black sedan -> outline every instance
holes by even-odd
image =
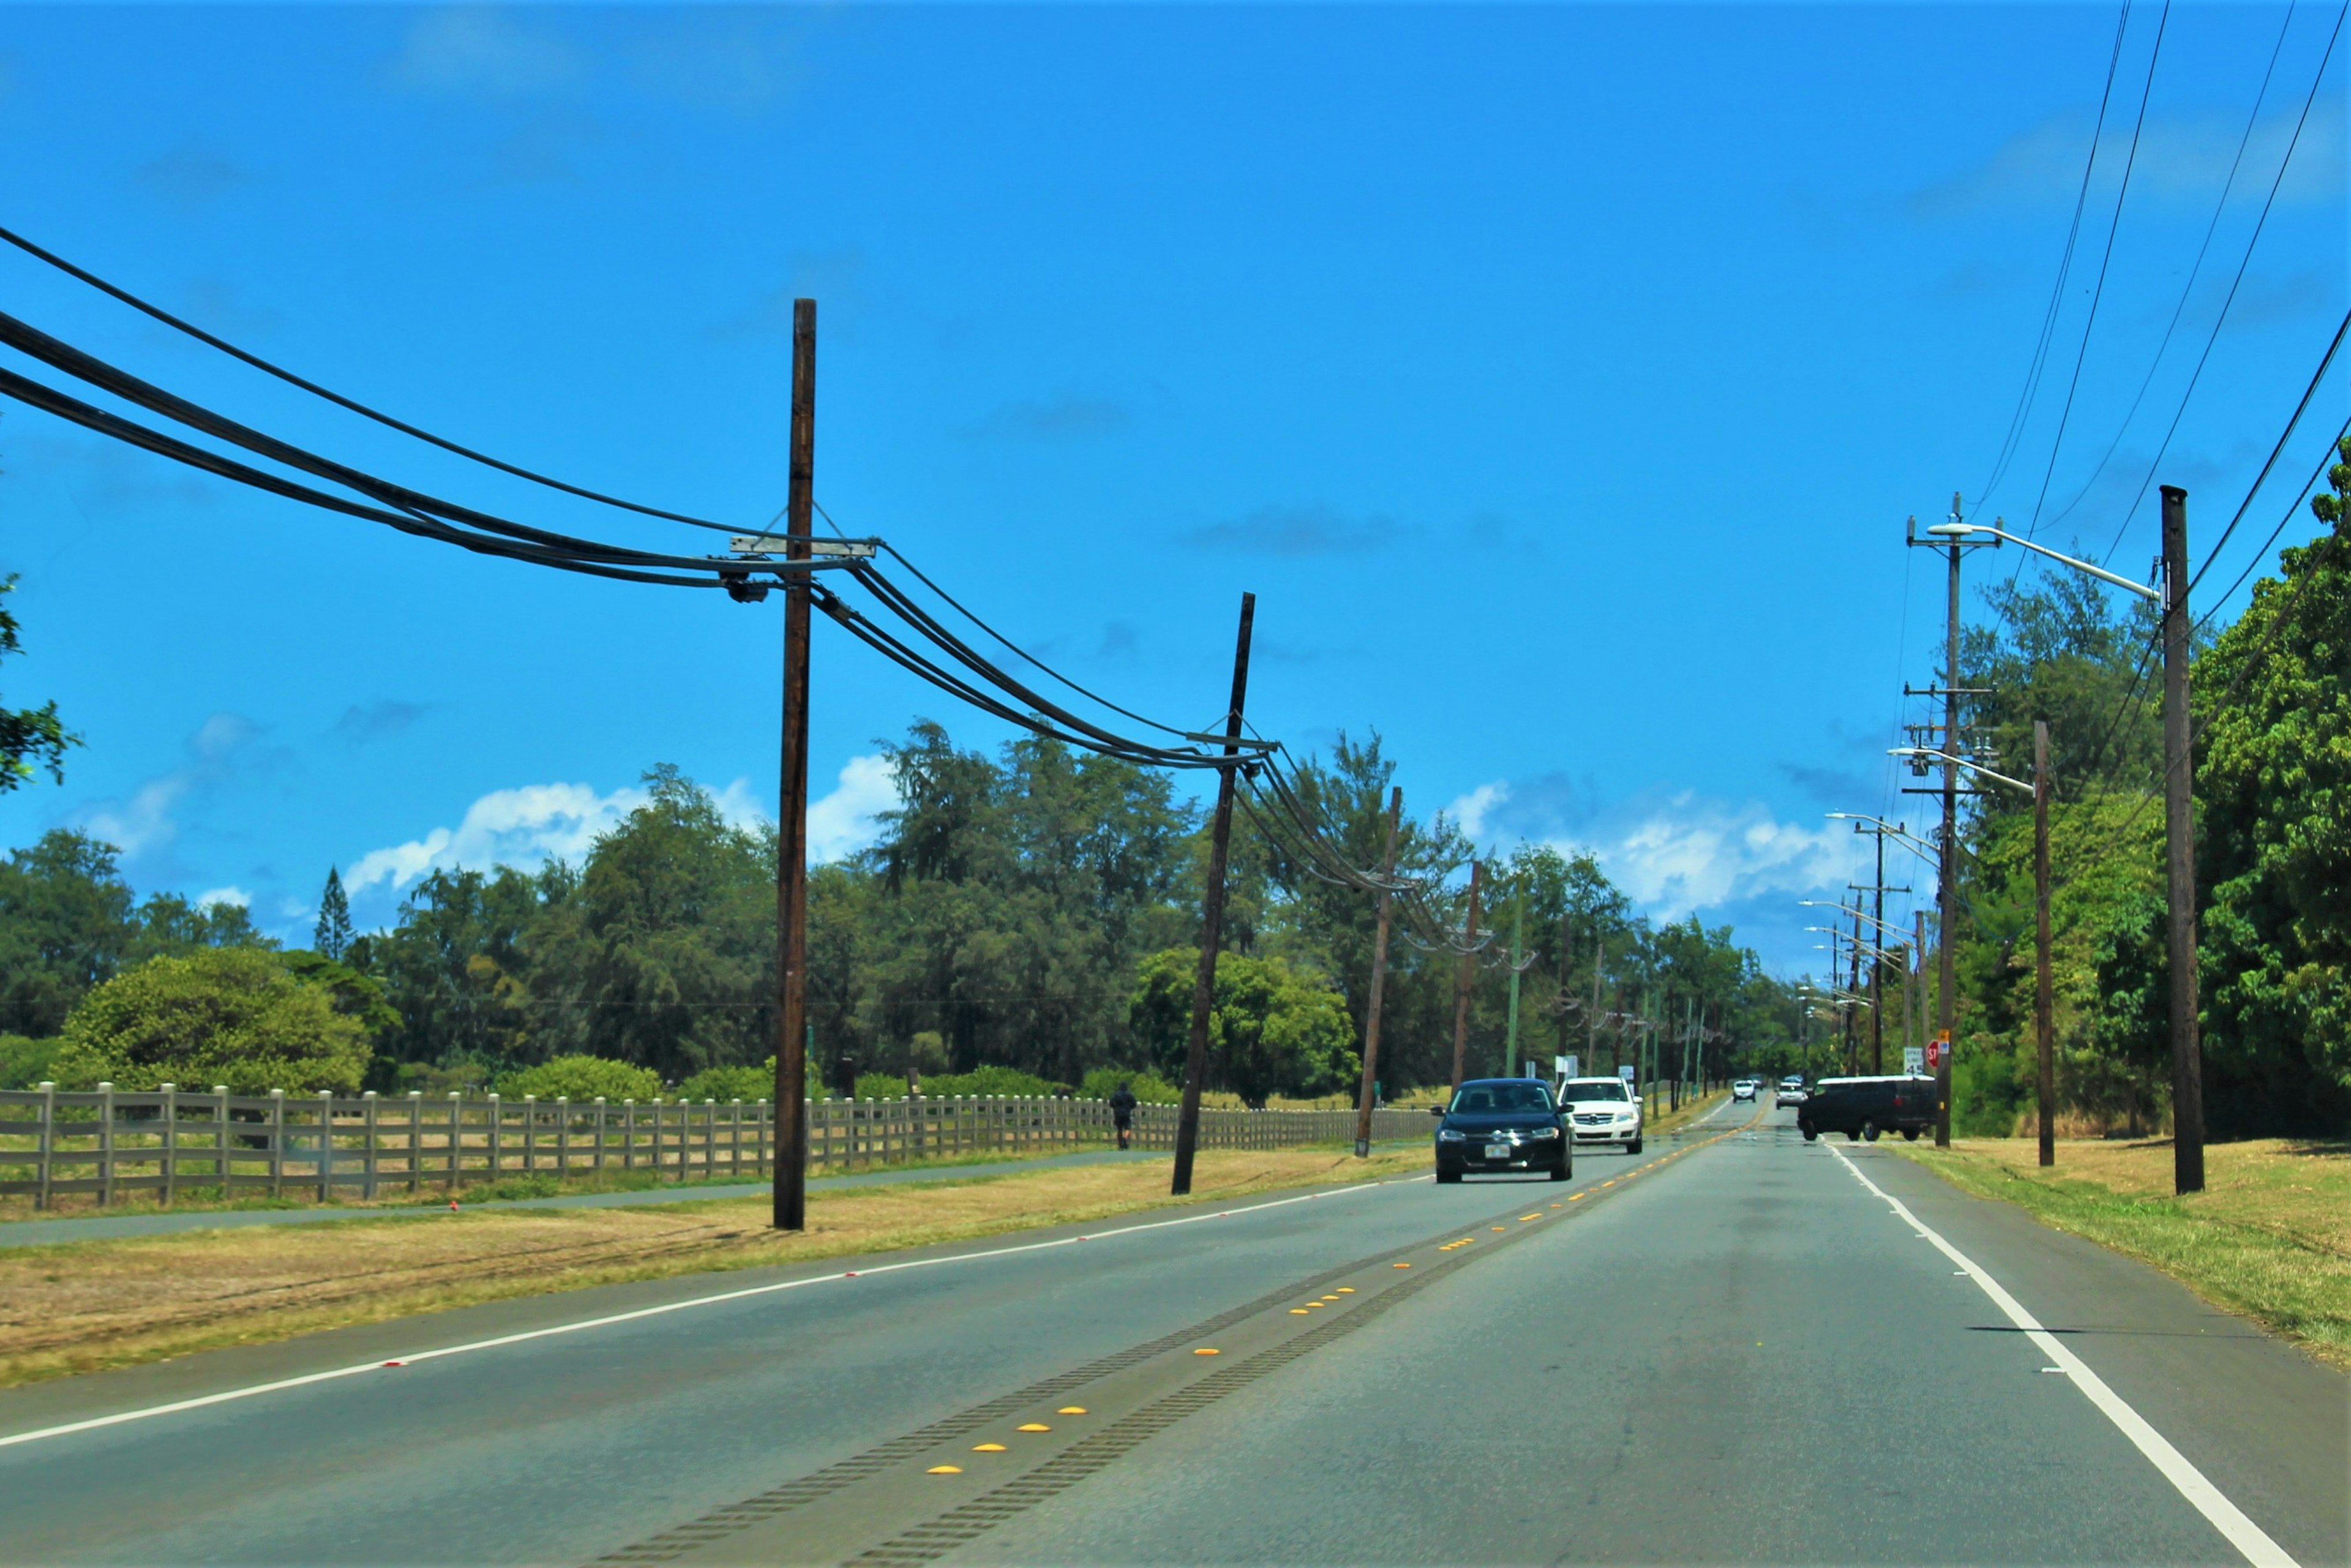
[[[1557,1182],[1569,1179],[1572,1155],[1561,1113],[1547,1084],[1531,1079],[1490,1079],[1464,1082],[1447,1106],[1432,1108],[1440,1120],[1435,1136],[1436,1180],[1454,1184],[1471,1173],[1542,1172]]]

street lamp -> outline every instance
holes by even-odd
[[[1949,541],[1955,568],[1960,548],[1974,539],[1988,538],[1994,544],[2012,543],[2094,578],[2156,601],[2163,607],[2165,800],[2168,865],[2168,942],[2176,1194],[2202,1190],[2204,1181],[2201,1053],[2199,1023],[2192,789],[2193,769],[2189,706],[2190,633],[2185,489],[2160,486],[2163,587],[2159,591],[1993,527],[1953,521],[1930,527],[1926,532]],[[1956,745],[1956,736],[1945,735],[1946,745]]]
[[[2038,1122],[2038,1161],[2043,1167],[2054,1166],[2054,1103],[2052,947],[2050,905],[2049,803],[2051,795],[2045,721],[2034,720],[2034,782],[2030,785],[1957,757],[1915,747],[1895,748],[1895,755],[1928,756],[2011,788],[2027,789],[2033,797],[2036,955],[2036,1026]]]

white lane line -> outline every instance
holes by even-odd
[[[984,1260],[1247,1215],[1288,1206],[1428,1180],[1424,1176],[1365,1183],[1239,1207],[1033,1242],[934,1258],[912,1260],[760,1285],[235,1388],[207,1395],[0,1437],[0,1449],[193,1410],[319,1384],[558,1336],[566,1335],[736,1301],[887,1273]]]
[[[2042,1370],[2065,1372],[2097,1409],[2106,1416],[2172,1485],[2256,1568],[2299,1568],[2294,1560],[2230,1500],[2198,1469],[2106,1385],[2077,1354],[2049,1333],[1996,1280],[1871,1180],[1838,1148],[1824,1145],[1866,1189],[1888,1204],[1892,1211],[1936,1246],[1995,1302],[2014,1325],[2057,1364]]]

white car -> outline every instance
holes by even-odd
[[[1621,1146],[1630,1155],[1638,1155],[1643,1148],[1644,1103],[1621,1078],[1582,1078],[1569,1080],[1561,1085],[1557,1093],[1576,1145],[1607,1144]]]
[[[1792,1075],[1781,1081],[1775,1097],[1775,1105],[1782,1107],[1802,1104],[1808,1097],[1803,1078],[1800,1075]]]
[[[1732,1093],[1734,1101],[1744,1101],[1750,1102],[1756,1099],[1759,1089],[1758,1081],[1751,1079],[1742,1079],[1732,1084]]]

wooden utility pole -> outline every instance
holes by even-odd
[[[1845,1036],[1846,1072],[1850,1074],[1857,1071],[1858,1048],[1856,1009],[1861,1006],[1861,913],[1857,908],[1853,911],[1853,927],[1847,1007],[1844,1009],[1849,1021]]]
[[[778,977],[775,1103],[777,1144],[773,1179],[773,1228],[799,1231],[805,1228],[805,1171],[807,1149],[806,1045],[809,1028],[806,1013],[806,821],[808,766],[810,573],[805,570],[789,573],[786,584],[778,855]],[[794,301],[789,452],[786,558],[809,560],[812,514],[813,421],[816,301],[799,298]]]
[[[2051,788],[2048,758],[2048,729],[2045,721],[2034,721],[2034,839],[2036,973],[2035,1022],[2038,1051],[2039,1163],[2043,1167],[2054,1166],[2054,1095],[2049,816]]]
[[[1941,827],[1938,861],[1938,894],[1939,959],[1938,1019],[1941,1043],[1937,1068],[1937,1114],[1935,1140],[1938,1148],[1950,1146],[1952,1063],[1955,1043],[1957,891],[1957,833],[1958,764],[1953,759],[1959,755],[1959,653],[1961,621],[1961,545],[1955,537],[1948,548],[1947,640],[1942,747],[1944,753]],[[1959,497],[1954,494],[1952,521],[1959,521]]]
[[[1876,872],[1873,883],[1873,950],[1870,978],[1872,1075],[1883,1075],[1883,1049],[1884,956],[1886,945],[1884,922],[1885,830],[1882,822],[1873,823],[1872,831],[1876,845]]]
[[[1220,942],[1231,821],[1247,684],[1254,607],[1254,594],[1244,592],[1242,598],[1230,699],[1226,723],[1225,767],[1220,768],[1203,907],[1203,930],[1174,1161],[1172,1196],[1190,1193],[1211,1019],[1216,967]]]
[[[1513,889],[1513,934],[1511,946],[1505,1052],[1501,1076],[1515,1076],[1521,1071],[1518,1045],[1520,981],[1520,967],[1523,960],[1523,932],[1524,892],[1522,883]]]
[[[1375,936],[1365,1022],[1365,1038],[1354,1149],[1358,1157],[1367,1157],[1370,1145],[1381,1030],[1384,977],[1392,912],[1395,856],[1400,821],[1402,790],[1393,786],[1381,869],[1381,887],[1378,894]]]
[[[2193,763],[2189,706],[2189,664],[2192,628],[2189,617],[2186,491],[2166,485],[2160,490],[2166,605],[2164,627],[2164,701],[2165,779],[2175,1162],[2175,1190],[2182,1195],[2205,1186],[2199,999],[2194,827],[2192,809]]]
[[[1923,1050],[1928,1030],[1927,974],[1928,955],[1927,941],[1927,913],[1922,907],[1914,910],[1914,940],[1910,966],[1910,988],[1913,994],[1912,1004],[1916,1012],[1917,1040]]]
[[[1604,961],[1604,938],[1594,917],[1594,956],[1592,992],[1592,1009],[1587,1024],[1587,1054],[1593,1059],[1584,1065],[1596,1072],[1596,1040],[1602,989],[1602,972]],[[1621,1038],[1614,1054],[1617,1060],[1612,1066],[1621,1067],[1622,1055]]]
[[[1457,1006],[1454,1034],[1451,1080],[1453,1091],[1458,1092],[1464,1079],[1466,1047],[1475,958],[1473,950],[1478,926],[1482,863],[1473,861],[1463,936],[1464,950],[1458,960],[1457,984]]]

